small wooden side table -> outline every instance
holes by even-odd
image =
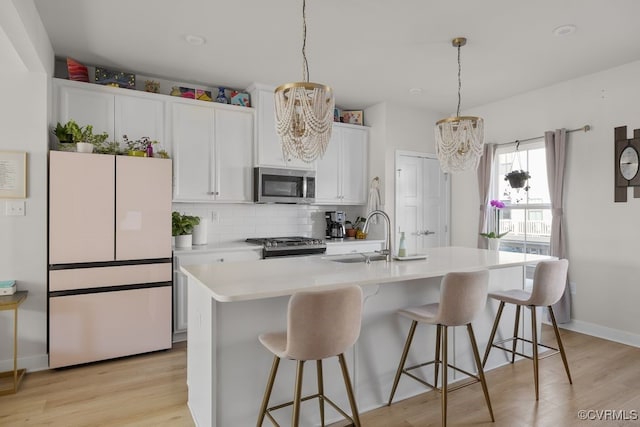
[[[23,378],[26,372],[26,369],[17,369],[17,354],[18,332],[18,308],[27,298],[28,291],[19,291],[14,294],[6,296],[0,296],[0,311],[9,310],[14,310],[14,359],[13,370],[11,371],[0,372],[0,384],[3,384],[7,381],[2,381],[8,377],[12,377],[13,381],[10,387],[6,387],[0,388],[0,395],[13,394],[17,392],[19,385]]]

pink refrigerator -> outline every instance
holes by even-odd
[[[164,159],[51,151],[49,159],[48,337],[49,365],[53,368],[73,365],[164,349],[171,348],[172,292],[171,210],[172,160]]]

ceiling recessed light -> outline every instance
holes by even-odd
[[[424,91],[422,90],[424,89],[415,87],[416,88],[413,88],[409,89],[409,93],[412,95],[419,95]]]
[[[575,32],[576,30],[576,26],[571,24],[566,24],[568,25],[562,25],[558,27],[553,30],[553,34],[556,36],[566,36],[571,34]]]
[[[186,42],[192,45],[197,46],[203,45],[206,41],[204,37],[199,36],[195,35],[186,35],[185,38]]]

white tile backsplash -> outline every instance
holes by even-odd
[[[173,210],[186,214],[198,216],[207,223],[208,244],[224,243],[236,241],[242,241],[249,237],[267,237],[294,236],[298,235],[319,238],[323,238],[325,234],[325,211],[338,210],[345,210],[348,220],[354,220],[357,215],[362,215],[366,207],[362,206],[322,206],[271,204],[225,204],[173,203]]]

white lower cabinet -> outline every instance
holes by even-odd
[[[173,325],[174,341],[182,341],[186,339],[187,323],[188,314],[187,309],[188,284],[187,276],[180,271],[180,266],[224,262],[233,262],[258,260],[262,258],[262,248],[252,249],[225,252],[225,251],[205,253],[183,254],[178,254],[174,256],[174,277],[173,314],[174,312]]]
[[[316,204],[354,205],[367,203],[367,186],[368,138],[368,129],[361,126],[347,125],[334,123],[330,142],[323,158],[317,161],[316,180]]]
[[[326,255],[341,255],[353,253],[366,253],[379,251],[383,248],[384,240],[373,240],[369,241],[365,240],[348,240],[350,241],[334,242],[327,242],[327,246]]]

